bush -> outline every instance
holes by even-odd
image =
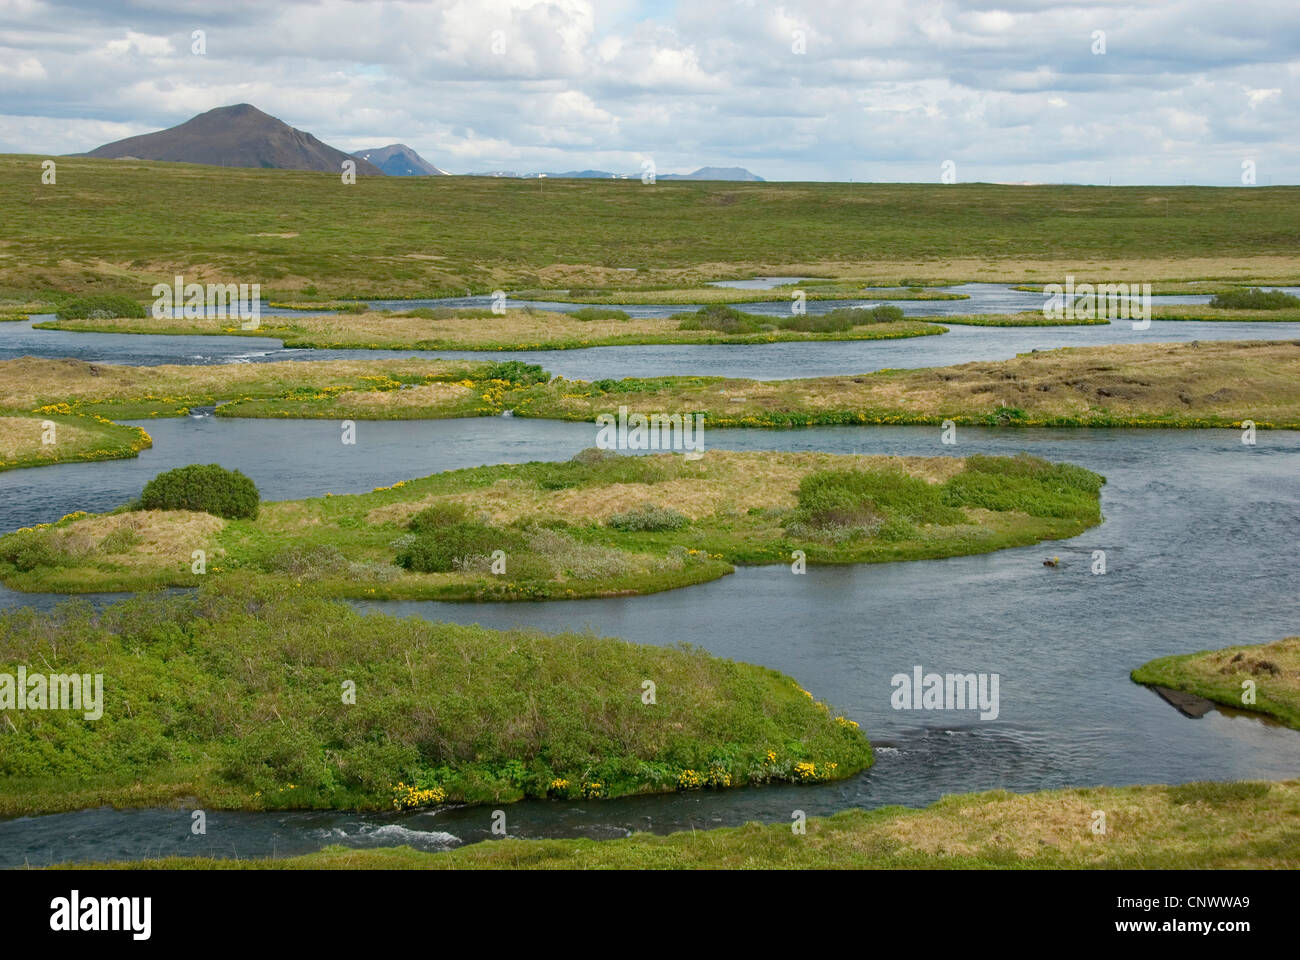
[[[822,315],[794,315],[783,319],[780,324],[782,328],[810,332],[842,332],[861,325],[894,322],[904,319],[904,313],[900,307],[893,305],[879,305],[871,308],[838,307]]]
[[[620,309],[604,307],[585,307],[568,314],[572,318],[581,321],[618,320],[629,320],[629,314],[625,311]]]
[[[1300,307],[1300,297],[1278,290],[1263,290],[1259,288],[1251,288],[1246,290],[1232,291],[1215,295],[1210,302],[1210,307],[1228,309],[1247,309],[1270,310]]]
[[[107,319],[124,317],[133,318],[142,318],[146,316],[146,310],[141,304],[127,297],[116,295],[100,295],[72,299],[61,305],[56,314],[59,320],[78,319]]]
[[[523,539],[518,532],[473,522],[462,522],[445,525],[417,535],[415,541],[397,554],[396,563],[406,569],[419,572],[449,572],[459,568],[459,561],[478,556],[490,556],[493,551],[501,550],[507,553],[520,552],[524,549]]]
[[[678,530],[688,525],[690,521],[687,517],[674,509],[661,507],[647,502],[640,508],[610,516],[605,523],[611,528],[625,532],[654,532]]]
[[[466,522],[469,518],[467,509],[463,504],[448,502],[434,504],[420,511],[409,521],[408,528],[412,531],[418,533],[430,532],[440,528]]]
[[[475,379],[506,381],[515,385],[529,385],[548,382],[552,375],[539,365],[515,360],[495,363]]]
[[[694,313],[675,314],[672,319],[679,320],[679,330],[694,330],[709,329],[731,334],[755,333],[775,323],[774,319],[751,314],[746,314],[726,305],[714,304],[702,308]]]
[[[187,466],[159,474],[145,486],[139,501],[139,508],[146,510],[187,510],[205,512],[228,519],[256,518],[259,507],[259,494],[252,480],[240,472],[227,470],[216,464]]]
[[[915,523],[948,525],[961,522],[964,518],[960,510],[944,501],[944,487],[910,475],[900,470],[842,471],[826,470],[810,474],[801,481],[798,496],[799,505],[786,524],[787,533],[796,536],[823,536],[835,540],[878,535],[890,540],[906,539]]]
[[[28,529],[17,531],[0,540],[0,561],[13,565],[19,572],[28,572],[39,567],[58,566],[64,557],[53,545],[47,531]]]

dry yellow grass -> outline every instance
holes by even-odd
[[[53,546],[70,556],[83,558],[93,553],[104,553],[116,564],[133,569],[145,569],[190,564],[193,550],[205,549],[209,563],[221,557],[222,551],[212,545],[213,538],[224,528],[226,521],[204,512],[148,510],[119,514],[88,517],[70,526],[53,531]],[[113,552],[104,541],[118,531],[129,531],[135,538],[129,549]]]
[[[93,444],[99,436],[92,431],[72,424],[60,423],[55,426],[57,443],[46,445],[42,440],[44,419],[40,417],[7,417],[0,417],[0,460],[11,461],[32,456],[48,456],[53,460],[68,447],[74,448]]]
[[[458,383],[436,382],[399,391],[400,399],[403,405],[423,405],[434,406],[470,395],[473,389]],[[392,402],[387,391],[346,391],[338,394],[339,404],[348,404],[361,408],[390,406]]]

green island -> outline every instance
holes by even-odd
[[[286,588],[313,585],[333,596],[382,599],[531,600],[646,594],[711,580],[732,572],[735,564],[791,563],[800,549],[809,563],[861,563],[957,556],[1071,537],[1100,522],[1100,476],[1083,469],[1030,457],[905,458],[814,453],[705,451],[696,459],[674,453],[628,456],[593,448],[568,461],[484,466],[400,482],[363,494],[262,503],[252,517],[132,505],[102,515],[71,514],[56,523],[21,529],[0,538],[0,580],[19,590],[69,592],[136,590],[251,577]],[[204,552],[201,571],[192,563],[196,551]]]
[[[501,838],[432,854],[402,847],[361,850],[336,845],[308,855],[279,859],[222,859],[176,857],[83,866],[106,869],[935,869],[1293,869],[1300,867],[1300,843],[1294,825],[1300,818],[1300,780],[1275,782],[1213,782],[1166,786],[1092,787],[1017,794],[1004,791],[948,796],[921,810],[892,806],[871,810],[851,809],[828,817],[807,819],[805,834],[795,834],[789,824],[757,824],[657,835],[638,833],[621,840]],[[1106,812],[1107,833],[1101,837],[1090,830],[1097,809]]]
[[[405,311],[332,312],[262,318],[256,328],[245,329],[238,320],[207,318],[102,317],[59,319],[34,324],[39,329],[108,333],[271,337],[280,339],[286,348],[451,350],[497,351],[514,350],[559,350],[606,346],[658,344],[761,343],[830,340],[878,340],[942,334],[946,330],[931,319],[890,319],[883,322],[868,322],[867,311],[856,311],[858,322],[845,322],[832,329],[817,329],[817,316],[759,317],[742,329],[683,325],[683,316],[632,319],[620,310],[593,311],[598,316],[513,308],[497,314],[489,308],[415,308]]]
[[[38,412],[0,408],[0,471],[59,463],[129,458],[138,455],[139,450],[152,446],[152,440],[147,432],[139,427],[119,424],[97,415],[61,413],[52,411]]]
[[[1290,637],[1267,644],[1238,646],[1160,658],[1149,662],[1132,671],[1131,677],[1137,683],[1190,693],[1211,701],[1248,712],[1256,712],[1273,718],[1294,729],[1300,729],[1300,637]]]
[[[872,750],[857,725],[775,670],[719,659],[691,646],[642,646],[586,634],[491,630],[368,613],[299,590],[290,600],[279,588],[259,584],[227,589],[214,585],[195,595],[143,595],[96,610],[84,602],[69,602],[47,615],[25,608],[0,613],[0,667],[103,676],[94,720],[75,710],[9,709],[0,747],[0,817],[95,807],[193,804],[222,809],[409,809],[450,803],[495,803],[535,797],[595,799],[650,792],[716,789],[766,782],[816,783],[847,777],[872,764]]]

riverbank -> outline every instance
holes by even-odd
[[[922,810],[889,807],[868,811],[853,809],[824,818],[808,818],[805,835],[795,834],[789,824],[778,823],[603,840],[500,839],[433,854],[406,848],[353,849],[335,845],[313,854],[291,858],[246,860],[177,857],[84,866],[112,869],[972,869],[1294,869],[1300,866],[1300,844],[1293,828],[1300,816],[1300,780],[1277,782],[1192,783],[1174,787],[1156,786],[1080,788],[1019,795],[1004,791],[950,796]]]
[[[597,799],[649,792],[722,788],[765,782],[808,783],[846,778],[872,763],[871,747],[859,727],[776,670],[715,658],[696,648],[641,646],[586,634],[491,630],[368,614],[300,592],[288,600],[278,588],[260,584],[237,590],[208,589],[195,596],[143,596],[93,612],[85,605],[66,605],[50,615],[23,609],[0,614],[0,663],[8,671],[57,663],[59,673],[102,675],[101,716],[84,720],[81,710],[11,709],[0,745],[0,816],[14,816],[98,806],[197,805],[219,809],[407,809],[451,803],[502,803],[529,797]]]
[[[585,320],[570,313],[511,308],[499,314],[487,308],[415,308],[406,312],[334,312],[297,316],[264,317],[255,329],[243,329],[237,321],[210,319],[113,318],[54,320],[33,324],[38,329],[104,333],[270,337],[280,339],[285,348],[450,350],[465,351],[562,350],[609,346],[694,344],[746,344],[825,341],[886,340],[941,334],[946,331],[937,323],[919,319],[864,324],[847,329],[825,332],[775,328],[777,317],[770,318],[774,329],[747,333],[728,333],[713,329],[682,329],[680,317],[612,317]]]
[[[1161,658],[1151,661],[1132,671],[1131,677],[1137,683],[1187,692],[1214,702],[1249,712],[1257,712],[1274,718],[1294,729],[1300,729],[1300,637],[1291,637],[1268,644],[1239,646]]]
[[[807,563],[871,563],[959,556],[1072,537],[1099,523],[1101,477],[1082,468],[1026,457],[896,457],[777,452],[748,453],[708,450],[693,460],[674,453],[628,457],[592,448],[569,461],[475,467],[397,483],[366,494],[263,503],[257,518],[224,520],[199,512],[153,510],[74,516],[0,537],[0,579],[14,590],[76,593],[193,586],[209,580],[252,577],[288,589],[312,587],[332,596],[368,599],[535,600],[648,594],[712,580],[730,573],[736,564],[791,564],[800,550]],[[191,561],[195,551],[203,551],[207,568],[197,573]]]

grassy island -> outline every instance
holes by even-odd
[[[860,728],[777,671],[716,658],[694,648],[641,646],[590,635],[491,630],[357,612],[342,604],[262,586],[250,589],[134,598],[95,612],[85,603],[70,603],[48,615],[24,608],[0,614],[0,671],[102,675],[101,716],[88,721],[79,710],[6,710],[6,732],[0,739],[0,815],[35,814],[103,805],[134,806],[182,803],[222,809],[396,808],[511,801],[525,797],[604,798],[635,793],[724,788],[773,781],[811,783],[847,777],[872,763],[872,750]]]
[[[1273,718],[1294,729],[1300,729],[1300,637],[1291,637],[1268,644],[1236,646],[1223,649],[1166,657],[1148,662],[1132,672],[1132,679],[1138,683],[1191,693],[1211,701],[1241,710],[1257,712]]]
[[[566,463],[540,462],[457,470],[379,488],[368,494],[263,503],[255,519],[224,519],[196,511],[124,509],[101,515],[71,514],[57,522],[0,536],[0,580],[21,590],[79,592],[196,585],[212,579],[256,579],[290,588],[313,585],[336,597],[460,600],[560,599],[650,593],[715,579],[732,571],[735,564],[790,564],[799,549],[810,563],[883,562],[964,555],[1070,537],[1100,522],[1100,476],[1081,468],[1028,457],[907,458],[780,452],[746,453],[710,450],[693,460],[677,453],[625,456],[592,448]]]

